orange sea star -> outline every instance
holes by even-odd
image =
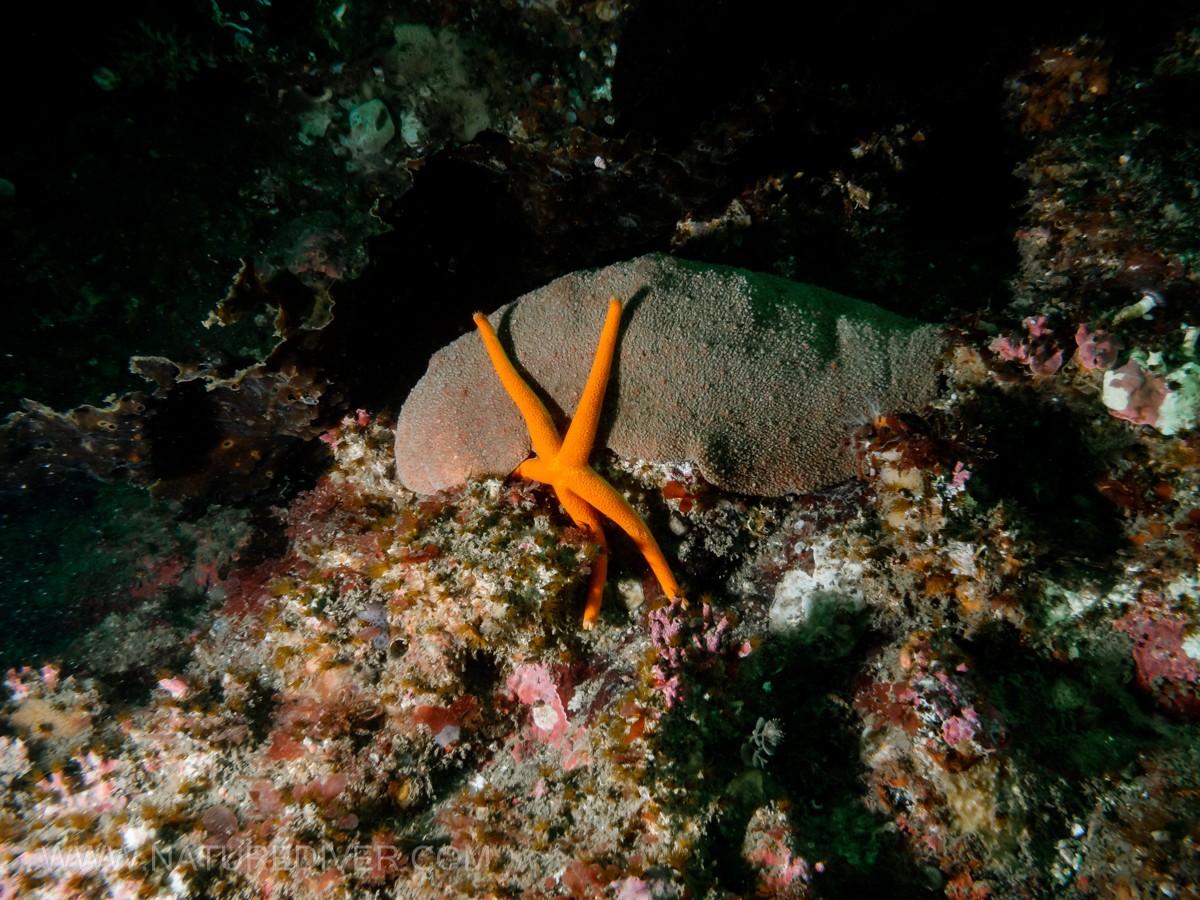
[[[667,561],[642,517],[611,484],[589,466],[588,459],[596,434],[618,335],[622,304],[615,296],[611,300],[589,377],[565,437],[561,438],[543,402],[515,369],[487,319],[478,312],[473,317],[496,372],[526,421],[535,455],[519,465],[513,474],[552,485],[567,514],[601,546],[593,565],[583,619],[583,628],[591,628],[597,618],[607,574],[608,548],[598,512],[615,522],[630,536],[645,557],[668,598],[673,598],[680,592]]]

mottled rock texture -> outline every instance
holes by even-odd
[[[664,462],[694,461],[707,481],[731,491],[770,496],[814,489],[853,477],[855,469],[844,443],[849,427],[876,411],[914,411],[935,398],[943,339],[939,329],[817,287],[743,270],[650,255],[600,269],[568,274],[489,315],[509,354],[564,429],[584,387],[610,295],[627,301],[617,358],[607,393],[605,417],[596,441],[621,456]],[[508,473],[532,453],[526,427],[491,366],[479,337],[471,332],[439,351],[403,406],[396,430],[397,477],[410,490],[428,494],[454,485],[473,475]]]

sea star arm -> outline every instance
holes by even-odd
[[[593,560],[582,625],[585,630],[590,630],[594,624],[600,609],[607,576],[608,558],[608,547],[601,520],[596,510],[571,490],[556,486],[555,491],[564,508],[577,526],[587,531],[589,535],[599,546],[599,552]]]
[[[500,342],[489,321],[480,313],[475,313],[473,317],[492,363],[503,385],[515,403],[525,419],[535,454],[543,459],[550,459],[556,456],[560,450],[561,440],[549,412],[541,400],[516,370]]]
[[[606,317],[589,376],[579,402],[561,446],[560,459],[564,465],[585,465],[593,446],[599,423],[619,330],[622,307],[622,302],[613,296],[609,301]]]
[[[585,513],[595,518],[594,508],[621,526],[630,536],[646,558],[668,597],[673,598],[679,590],[665,558],[642,517],[609,483],[588,466],[587,459],[595,440],[618,337],[623,304],[615,297],[611,297],[590,374],[558,455],[549,469],[557,470],[554,482],[561,502],[578,525],[588,525],[603,537],[598,525],[582,519]],[[592,589],[599,589],[594,597],[590,590],[588,606],[585,611],[585,624],[589,624],[588,613],[598,613],[603,582],[593,580]],[[603,551],[597,563],[607,565],[606,555]],[[531,474],[544,467],[528,466]]]
[[[590,468],[571,469],[566,481],[571,491],[622,528],[636,544],[646,559],[668,598],[673,599],[679,594],[679,588],[666,559],[645,522],[639,514],[611,484]]]

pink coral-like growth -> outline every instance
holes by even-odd
[[[1105,384],[1105,401],[1112,416],[1137,424],[1156,426],[1159,421],[1160,408],[1168,395],[1167,385],[1164,379],[1146,371],[1135,360],[1131,360],[1112,372]],[[1119,407],[1112,405],[1109,401],[1124,393],[1124,406]]]
[[[176,699],[182,699],[186,697],[189,689],[187,683],[176,677],[163,678],[158,681],[158,687],[165,691],[172,697]]]
[[[1077,358],[1083,368],[1091,370],[1108,370],[1115,365],[1120,349],[1119,341],[1108,332],[1101,329],[1092,330],[1085,324],[1080,323],[1075,336],[1077,347]]]
[[[1189,655],[1183,647],[1187,623],[1178,617],[1173,618],[1162,600],[1154,596],[1145,606],[1133,609],[1113,625],[1116,629],[1130,636],[1134,641],[1133,655],[1139,684],[1164,708],[1179,715],[1200,716],[1200,662]]]
[[[572,729],[561,695],[546,666],[540,663],[522,665],[508,679],[508,687],[522,702],[530,706],[533,734],[539,741],[561,750],[563,754],[563,767],[566,771],[591,762],[583,727]]]
[[[460,737],[464,719],[477,712],[478,704],[473,696],[465,694],[448,707],[425,705],[417,707],[413,717],[416,722],[427,726],[433,734],[435,742],[444,749],[450,750]]]
[[[809,884],[813,870],[806,860],[793,852],[791,845],[795,839],[793,829],[785,813],[774,805],[758,809],[746,825],[746,836],[742,854],[757,876],[759,895],[781,898],[800,898],[810,896]]]
[[[560,742],[567,732],[568,719],[562,700],[546,666],[539,664],[527,664],[516,670],[508,679],[508,685],[521,701],[533,708],[533,724],[540,736],[550,743]]]
[[[1046,316],[1027,317],[1024,321],[1028,337],[1022,341],[1009,336],[996,338],[988,345],[990,349],[1006,360],[1027,366],[1033,374],[1044,376],[1054,374],[1063,364],[1063,351],[1056,346],[1053,340],[1053,333],[1046,325]]]
[[[946,742],[952,746],[968,741],[976,734],[976,726],[965,717],[952,715],[942,723],[942,735]]]

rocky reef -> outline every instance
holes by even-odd
[[[91,112],[0,150],[0,218],[15,254],[2,274],[18,306],[4,361],[13,411],[0,430],[0,562],[5,590],[0,705],[0,897],[708,897],[1187,898],[1200,882],[1200,393],[1199,154],[1191,140],[1200,22],[1180,5],[1153,17],[1065,5],[948,38],[934,4],[866,15],[831,8],[773,20],[721,3],[316,4],[290,19],[270,4],[181,3],[176,21],[135,3],[122,21],[76,40]],[[594,629],[579,625],[597,547],[544,486],[507,475],[526,451],[524,431],[469,329],[472,309],[488,309],[524,374],[564,419],[577,403],[607,295],[626,292],[631,306],[592,464],[646,519],[683,591],[669,600],[634,545],[612,528],[607,596]],[[841,355],[811,318],[831,305],[891,335]],[[219,143],[184,127],[211,107]],[[97,122],[110,130],[112,154],[93,149]]]

